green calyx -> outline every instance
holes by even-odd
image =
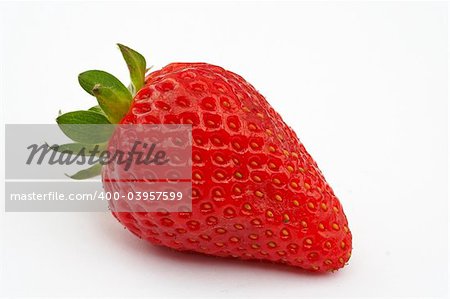
[[[82,148],[88,149],[97,146],[104,149],[112,133],[114,127],[110,124],[118,124],[128,111],[134,96],[144,85],[145,81],[145,75],[147,70],[145,58],[140,54],[134,50],[121,44],[117,44],[120,50],[129,70],[131,81],[128,88],[114,76],[104,71],[98,70],[91,70],[81,73],[78,77],[79,84],[88,93],[96,98],[98,105],[92,107],[86,110],[74,111],[59,115],[55,120],[65,135],[75,142],[51,148],[54,150],[59,151],[71,151],[76,155],[78,150]],[[101,164],[96,164],[86,169],[80,171],[73,175],[68,176],[74,179],[85,179],[97,176],[101,173]],[[93,124],[98,125],[94,131],[90,125]]]
[[[129,88],[130,92],[134,95],[144,86],[146,69],[146,60],[142,55],[130,48],[121,44],[117,44],[127,65],[129,70],[131,81]]]
[[[93,96],[95,96],[100,107],[108,119],[112,123],[119,123],[128,110],[130,104],[132,100],[132,96],[129,90],[115,77],[107,72],[96,70],[92,70],[81,73],[78,77],[79,83],[84,90]]]

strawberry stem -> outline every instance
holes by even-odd
[[[109,124],[115,124],[119,123],[128,111],[134,96],[145,84],[145,75],[147,70],[145,58],[140,54],[134,50],[121,44],[117,44],[120,50],[129,70],[131,82],[128,88],[115,77],[109,73],[99,70],[92,70],[81,73],[78,77],[79,84],[83,89],[91,95],[96,97],[98,105],[82,111],[75,111],[63,114],[60,113],[56,120],[64,134],[76,143],[62,145],[60,150],[65,149],[78,149],[87,145],[90,146],[100,144],[105,147],[114,127]],[[68,177],[75,179],[86,179],[100,174],[102,165],[97,164]],[[90,124],[106,124],[93,131],[87,126],[82,126]],[[81,126],[73,126],[75,123]]]

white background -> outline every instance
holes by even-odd
[[[93,100],[77,84],[77,74],[88,69],[105,69],[127,82],[127,70],[115,45],[120,42],[139,50],[156,69],[172,61],[203,61],[217,64],[242,75],[256,87],[295,130],[323,171],[344,205],[354,237],[354,250],[349,266],[332,275],[314,275],[281,266],[229,260],[179,253],[149,245],[131,235],[108,213],[1,213],[2,273],[0,288],[3,296],[80,296],[219,297],[296,298],[304,296],[419,296],[446,297],[448,280],[447,108],[447,3],[413,2],[297,3],[48,3],[0,3],[1,111],[4,123],[53,123],[58,110],[68,111],[93,105]]]

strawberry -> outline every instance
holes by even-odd
[[[273,261],[320,272],[336,270],[344,266],[351,256],[352,238],[342,206],[316,164],[294,132],[256,89],[241,77],[220,67],[204,63],[172,63],[145,76],[145,59],[138,53],[122,45],[118,45],[130,69],[132,81],[129,92],[114,76],[100,71],[90,71],[80,75],[79,80],[83,88],[98,99],[99,105],[89,112],[105,115],[109,123],[132,124],[192,124],[192,212],[113,212],[114,216],[128,229],[137,236],[154,244],[166,246],[181,251],[192,251],[216,256]],[[113,164],[103,166],[102,175],[105,190],[112,192],[126,189],[127,181],[119,182],[123,174]],[[96,167],[77,175],[73,178],[82,178],[98,174],[102,167]],[[115,101],[109,101],[106,87],[113,91]],[[63,115],[58,118],[58,124],[68,123]],[[117,138],[128,139],[126,135],[119,132]]]

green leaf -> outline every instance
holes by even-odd
[[[90,178],[97,176],[101,174],[102,166],[102,165],[98,163],[99,164],[94,164],[94,165],[86,169],[80,171],[72,175],[70,175],[66,174],[66,176],[76,180],[82,180]]]
[[[131,91],[132,95],[135,95],[137,91],[138,91],[144,86],[146,69],[146,61],[144,57],[140,54],[134,50],[130,48],[119,43],[118,46],[121,52],[123,57],[125,60],[129,70],[131,79]]]
[[[104,143],[108,141],[114,130],[114,126],[110,124],[108,120],[104,115],[91,111],[75,111],[60,115],[55,119],[61,129],[67,137],[77,142],[91,144]]]
[[[110,124],[110,123],[106,117],[102,114],[93,111],[89,111],[79,110],[80,111],[75,111],[66,113],[58,116],[56,120],[58,124]]]
[[[97,106],[94,106],[88,109],[90,111],[96,112],[101,114],[105,115],[103,111],[99,105],[95,105]]]
[[[96,97],[99,105],[111,123],[119,123],[120,121],[128,111],[130,104],[132,100],[132,96],[128,89],[115,77],[107,72],[96,70],[92,70],[81,73],[78,77],[79,82],[82,88],[90,94]]]
[[[76,155],[80,153],[84,156],[91,156],[91,153],[96,152],[95,156],[98,156],[101,152],[105,150],[107,145],[106,143],[97,144],[75,143],[69,143],[67,144],[63,144],[55,146],[50,146],[51,149],[56,151],[59,152],[71,152],[71,153]]]

